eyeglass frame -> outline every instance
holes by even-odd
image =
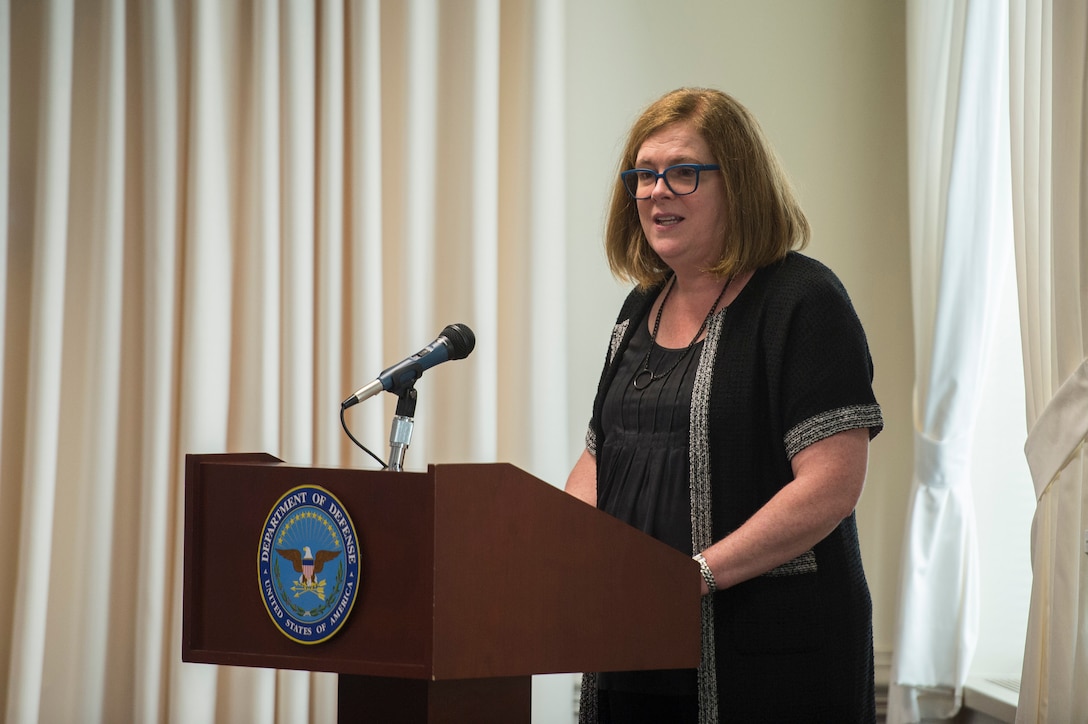
[[[660,172],[645,168],[632,168],[620,173],[621,183],[629,196],[634,200],[645,200],[651,198],[653,190],[656,186],[658,179],[664,179],[667,188],[676,196],[690,195],[698,189],[700,176],[703,171],[721,171],[720,165],[714,164],[681,163],[666,167]],[[684,192],[678,192],[671,185],[666,176],[668,172],[677,168],[689,168],[694,170],[696,175],[694,188],[690,191]],[[650,188],[650,194],[642,197],[636,196],[626,182],[626,177],[639,173],[646,173],[653,174],[655,178],[653,184]]]

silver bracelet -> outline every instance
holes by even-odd
[[[710,593],[714,593],[717,589],[716,581],[710,567],[702,553],[698,553],[693,556],[693,560],[697,562],[700,568],[700,572],[705,582]]]

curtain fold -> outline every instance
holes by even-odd
[[[1009,191],[1006,76],[999,70],[1006,66],[1006,9],[1001,2],[918,2],[908,3],[908,88],[912,285],[916,355],[914,403],[915,445],[914,470],[902,558],[899,607],[888,704],[888,722],[917,722],[926,719],[950,719],[957,713],[977,637],[979,614],[978,555],[970,474],[971,442],[996,314],[998,285],[1011,257],[1011,220],[1007,215]]]
[[[77,720],[83,710],[102,711],[110,651],[105,628],[96,624],[96,611],[109,609],[113,590],[129,588],[124,573],[132,564],[131,546],[113,545],[111,532],[123,508],[124,492],[113,485],[123,464],[116,453],[121,405],[122,328],[124,277],[124,138],[126,130],[124,83],[124,7],[120,1],[103,2],[100,15],[92,20],[81,15],[86,10],[77,6],[76,23],[94,25],[98,49],[73,66],[73,118],[83,119],[72,128],[72,173],[86,176],[91,183],[71,188],[70,217],[89,219],[84,245],[69,245],[65,291],[69,300],[90,299],[90,304],[76,304],[66,309],[63,345],[81,348],[84,353],[64,355],[62,398],[72,403],[63,405],[60,426],[63,440],[78,441],[75,445],[61,445],[58,457],[57,500],[73,501],[76,505],[56,507],[53,528],[71,531],[67,539],[57,536],[58,561],[71,560],[84,550],[111,551],[95,568],[52,565],[51,597],[56,600],[81,599],[84,605],[72,610],[65,625],[47,628],[45,646],[48,657],[58,652],[67,677],[78,682],[58,720]],[[49,719],[54,707],[46,706],[42,712]]]
[[[12,38],[11,29],[11,9],[9,0],[0,0],[0,411],[4,410],[12,398],[3,382],[6,377],[5,370],[11,367],[15,361],[8,356],[8,338],[11,328],[7,320],[9,305],[9,295],[15,286],[8,282],[9,252],[9,198],[16,199],[19,194],[10,192],[9,180],[12,174],[12,169],[18,167],[18,155],[7,141],[12,135],[13,122],[11,116],[13,90],[11,67]],[[10,651],[12,642],[11,629],[7,624],[12,618],[12,600],[0,598],[0,650]],[[12,491],[9,456],[0,455],[0,504],[10,509],[12,505]],[[10,533],[10,523],[17,520],[16,515],[0,513],[0,545],[6,550],[14,550],[17,538]],[[14,569],[7,561],[0,561],[0,574],[13,581]],[[9,677],[8,661],[0,656],[0,682],[7,682]],[[4,700],[0,700],[0,711],[5,710]],[[0,431],[2,431],[3,416],[0,412]]]
[[[532,273],[546,279],[561,279],[565,277],[566,258],[562,244],[557,243],[557,218],[565,218],[564,196],[554,191],[554,180],[567,177],[561,161],[565,144],[565,112],[562,74],[564,47],[562,42],[564,17],[561,2],[543,2],[535,5],[531,26],[533,31],[529,103],[533,110],[530,131],[533,140],[527,160],[532,169],[548,169],[547,173],[535,173],[530,176],[529,191],[532,202],[529,211],[527,237]],[[565,414],[566,399],[556,392],[567,388],[565,338],[566,316],[553,314],[558,302],[550,285],[531,285],[529,289],[531,305],[529,320],[535,334],[555,345],[555,353],[548,356],[530,355],[528,368],[530,381],[528,404],[536,413],[530,422],[530,440],[540,440],[552,434],[551,421]],[[566,475],[567,461],[558,459],[547,445],[531,448],[532,469],[546,471],[553,480]]]
[[[180,312],[182,203],[182,138],[181,87],[185,82],[183,44],[184,27],[176,27],[167,2],[151,2],[140,17],[127,16],[130,29],[141,41],[131,48],[128,70],[132,77],[129,140],[133,148],[126,200],[131,221],[127,235],[138,279],[125,306],[137,309],[128,345],[136,348],[128,369],[140,370],[132,386],[138,387],[138,401],[128,411],[132,418],[141,421],[126,453],[139,463],[132,483],[138,543],[132,645],[131,717],[135,721],[165,721],[170,688],[168,660],[164,656],[174,619],[171,592],[176,581],[168,564],[174,538],[172,507],[177,496],[170,482],[177,473],[178,446],[176,426],[179,368],[176,340]],[[124,697],[116,696],[108,701],[105,710],[122,717],[126,714]]]
[[[1038,499],[1031,539],[1033,578],[1017,722],[1059,722],[1088,720],[1088,697],[1083,686],[1088,668],[1088,558],[1084,554],[1084,531],[1088,525],[1088,461],[1084,444],[1088,430],[1088,203],[1088,10],[1083,3],[1013,0],[1010,27],[1010,72],[1016,262],[1022,326],[1029,435],[1025,449]]]
[[[0,1],[0,396],[0,541],[9,552],[0,567],[9,584],[0,595],[0,706],[6,722],[333,722],[336,717],[336,676],[182,663],[181,638],[184,454],[264,451],[295,464],[377,468],[339,429],[340,401],[379,371],[430,342],[445,324],[461,321],[476,330],[477,347],[470,359],[427,372],[417,385],[421,399],[406,467],[419,470],[429,462],[508,461],[559,484],[569,463],[551,452],[566,443],[565,351],[560,331],[564,321],[563,209],[528,163],[546,160],[550,179],[562,178],[562,11],[555,2],[335,0],[319,3],[198,0],[44,0],[36,3]],[[383,395],[347,412],[352,432],[383,458],[395,400]],[[224,582],[224,591],[258,590],[255,579]]]
[[[189,665],[181,661],[181,600],[184,548],[178,544],[184,532],[184,452],[197,451],[212,453],[226,452],[231,381],[232,299],[233,260],[231,226],[230,175],[227,102],[233,95],[229,75],[222,72],[233,60],[227,53],[227,23],[217,22],[214,0],[196,0],[191,6],[189,35],[180,39],[189,54],[189,69],[181,89],[183,127],[179,139],[182,151],[180,221],[180,315],[174,353],[179,355],[177,449],[169,484],[173,494],[173,522],[168,561],[158,562],[171,568],[169,638],[164,654],[168,663],[168,718],[172,721],[215,721],[219,696],[217,671],[213,667]],[[177,695],[185,692],[202,692],[200,696]]]
[[[23,440],[13,441],[19,448],[16,481],[4,491],[15,495],[20,510],[16,528],[19,532],[13,556],[16,563],[12,603],[11,658],[7,669],[9,694],[5,719],[11,722],[37,722],[39,717],[39,693],[47,679],[43,674],[48,609],[40,603],[49,599],[54,541],[52,517],[56,501],[61,379],[65,292],[67,217],[69,202],[68,168],[71,162],[74,6],[60,1],[45,8],[21,8],[20,20],[26,20],[25,31],[40,38],[42,47],[55,48],[53,53],[32,53],[28,65],[41,83],[59,92],[33,98],[30,87],[21,87],[12,104],[32,102],[37,127],[27,140],[32,172],[30,197],[18,211],[32,215],[26,235],[16,233],[15,245],[24,245],[11,272],[27,276],[18,302],[26,311],[24,393]]]

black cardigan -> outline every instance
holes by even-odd
[[[790,253],[784,260],[756,271],[732,305],[716,314],[708,330],[692,401],[690,471],[692,498],[693,551],[701,550],[739,527],[793,478],[791,458],[805,446],[844,430],[866,427],[874,437],[884,425],[872,388],[873,366],[862,326],[840,281],[825,265],[798,253]],[[719,710],[722,721],[870,721],[874,720],[871,603],[860,556],[855,518],[853,513],[812,550],[770,572],[704,599],[704,663],[700,670],[700,707]],[[637,324],[643,324],[661,287],[630,293],[620,311],[594,405],[586,446],[594,453],[601,436],[601,405]]]

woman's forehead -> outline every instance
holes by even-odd
[[[659,129],[645,139],[639,148],[637,155],[637,159],[665,157],[672,158],[681,157],[704,160],[709,152],[709,147],[702,135],[690,121],[680,121]]]

